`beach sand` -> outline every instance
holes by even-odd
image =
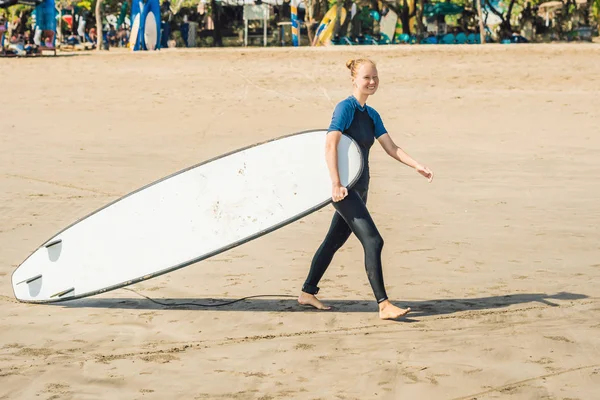
[[[52,58],[2,60],[0,129],[0,399],[598,399],[600,386],[600,204],[600,106],[600,45],[401,46],[280,49],[165,50],[157,53],[74,53]],[[401,322],[381,321],[364,269],[362,247],[354,237],[339,251],[321,283],[320,298],[335,309],[325,313],[302,308],[290,297],[257,298],[218,308],[166,307],[150,301],[211,303],[255,295],[298,295],[313,255],[326,232],[334,208],[327,207],[277,231],[205,261],[132,286],[82,300],[49,305],[18,304],[12,293],[10,274],[40,244],[71,223],[111,201],[161,177],[232,150],[297,131],[328,127],[334,105],[352,92],[344,61],[359,56],[372,57],[378,64],[382,86],[368,102],[378,110],[395,142],[437,174],[433,184],[386,155],[376,142],[372,150],[369,207],[385,242],[383,261],[388,296],[399,306],[410,306],[414,311]]]

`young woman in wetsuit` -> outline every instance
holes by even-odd
[[[353,232],[364,247],[366,272],[374,294],[379,306],[379,316],[383,319],[395,319],[405,315],[411,310],[397,307],[388,300],[383,281],[381,255],[384,242],[375,225],[366,207],[369,179],[369,169],[368,158],[370,149],[376,138],[389,156],[414,169],[431,182],[433,178],[433,172],[416,161],[395,144],[385,128],[377,111],[366,104],[368,97],[376,92],[379,82],[378,74],[375,63],[367,59],[349,60],[346,65],[350,70],[353,86],[353,95],[340,102],[335,108],[326,139],[326,159],[332,183],[332,198],[335,211],[328,233],[313,258],[309,272],[298,300],[300,304],[313,306],[318,309],[326,310],[331,308],[326,306],[315,296],[319,290],[317,285],[331,262],[335,253],[346,241]],[[341,185],[337,163],[337,147],[342,133],[354,139],[360,147],[363,158],[364,169],[354,187],[349,190]]]

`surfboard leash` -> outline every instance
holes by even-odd
[[[132,289],[126,288],[122,288],[134,293],[156,304],[168,307],[192,306],[201,307],[219,307],[228,305],[243,301],[248,299],[255,298],[264,297],[295,298],[298,296],[290,295],[266,294],[248,296],[231,301],[221,303],[213,304],[196,303],[188,302],[162,302],[154,299],[136,291]]]

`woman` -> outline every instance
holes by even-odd
[[[309,305],[322,310],[330,309],[314,296],[320,291],[317,286],[336,252],[346,241],[351,233],[355,234],[363,246],[365,254],[365,265],[369,281],[379,306],[379,316],[383,319],[396,319],[407,314],[411,308],[402,309],[392,304],[388,299],[384,286],[381,262],[381,256],[383,241],[366,207],[369,179],[369,169],[368,158],[370,149],[376,138],[389,156],[413,168],[431,182],[434,174],[426,167],[417,162],[395,144],[385,128],[379,115],[373,108],[366,105],[367,99],[377,91],[379,80],[375,63],[367,59],[349,60],[346,65],[350,70],[353,87],[353,95],[342,101],[335,108],[326,139],[326,159],[332,183],[332,195],[333,205],[336,210],[328,233],[314,256],[308,276],[303,286],[298,302],[303,305]],[[353,188],[349,190],[341,185],[337,163],[337,145],[343,133],[354,139],[360,147],[363,157],[363,172]]]

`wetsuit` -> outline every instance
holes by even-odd
[[[354,139],[360,147],[363,158],[363,171],[353,188],[348,191],[348,196],[338,202],[332,202],[336,211],[333,217],[328,233],[313,258],[308,276],[301,290],[311,294],[317,294],[319,290],[317,285],[331,262],[335,253],[346,241],[353,232],[364,247],[366,272],[377,302],[379,303],[387,299],[382,273],[381,254],[384,242],[375,225],[366,207],[369,181],[369,169],[368,158],[370,149],[376,139],[387,132],[378,113],[371,106],[362,106],[353,95],[336,105],[328,132],[339,131]]]

